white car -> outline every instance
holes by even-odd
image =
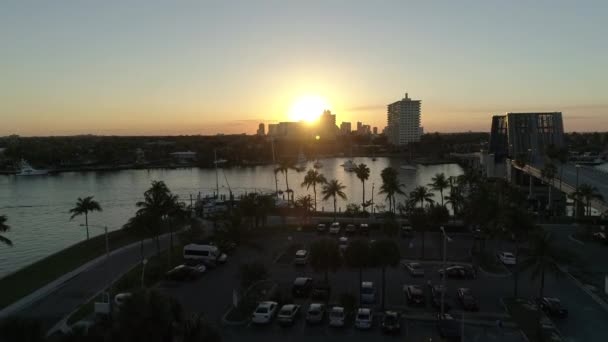
[[[375,301],[375,296],[376,290],[375,292],[374,282],[365,281],[361,283],[361,301],[364,303],[374,303]]]
[[[278,306],[277,302],[268,301],[264,301],[259,303],[256,309],[253,314],[252,318],[252,322],[258,324],[265,324],[270,323],[274,316],[277,310]]]
[[[340,224],[339,222],[335,222],[331,224],[329,231],[330,234],[339,234],[340,232]]]
[[[424,269],[420,263],[414,262],[407,262],[403,261],[402,264],[406,270],[410,273],[411,276],[423,276],[426,274],[425,273]]]
[[[286,304],[281,307],[277,316],[277,321],[282,325],[287,325],[292,324],[296,321],[295,320],[299,313],[300,307],[300,305],[292,304]]]
[[[355,225],[353,224],[349,224],[347,225],[345,230],[347,234],[351,234],[356,233],[357,230]]]
[[[356,315],[355,320],[355,327],[361,329],[369,329],[372,327],[373,315],[371,309],[367,308],[359,308]]]
[[[311,323],[321,323],[325,315],[325,305],[320,303],[312,303],[309,307],[306,317],[306,322]]]
[[[326,230],[326,225],[322,223],[321,223],[317,225],[317,231],[320,232],[325,232]]]
[[[508,265],[515,265],[516,263],[516,258],[512,253],[508,252],[499,252],[497,255],[499,259],[503,264]]]
[[[332,327],[343,327],[345,323],[345,311],[343,307],[335,306],[330,310],[329,317],[329,325]]]
[[[340,237],[338,243],[340,251],[341,251],[343,254],[346,249],[348,245],[348,238],[343,236],[344,237]]]
[[[307,250],[303,250],[302,248],[302,250],[298,250],[295,255],[294,263],[297,265],[305,265],[308,261],[309,254]]]

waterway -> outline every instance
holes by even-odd
[[[0,176],[0,215],[6,215],[11,230],[3,235],[13,241],[14,247],[0,245],[0,277],[10,273],[86,238],[86,230],[79,225],[84,224],[84,216],[70,220],[69,210],[74,206],[78,197],[93,196],[101,205],[104,211],[90,213],[89,224],[107,226],[111,230],[119,229],[136,211],[135,203],[142,199],[144,192],[153,180],[161,180],[184,201],[189,203],[191,196],[212,194],[216,186],[216,172],[212,169],[189,168],[185,169],[128,170],[109,172],[73,172],[42,176],[21,177],[15,176]],[[417,165],[417,171],[407,171],[400,169],[401,161],[397,159],[379,158],[373,162],[371,158],[353,158],[354,163],[366,163],[371,171],[370,179],[366,183],[366,200],[370,200],[374,184],[375,203],[384,202],[384,196],[377,194],[381,182],[380,173],[383,168],[391,166],[399,170],[399,177],[407,193],[418,185],[427,185],[435,174],[442,172],[449,176],[461,175],[463,171],[457,164],[446,164],[426,166]],[[275,191],[275,179],[272,165],[226,169],[219,172],[220,193],[227,194],[229,186],[235,193],[257,191]],[[346,186],[347,201],[339,200],[338,205],[343,211],[347,203],[362,203],[362,185],[353,172],[345,172],[342,165],[346,158],[321,159],[323,166],[319,171],[329,179],[337,179]],[[312,188],[308,191],[300,186],[305,174],[290,170],[288,174],[290,187],[295,191],[296,198],[307,193],[312,194]],[[333,201],[319,201],[318,208],[327,211],[333,210]],[[278,188],[285,190],[285,176],[278,173]],[[104,230],[90,227],[91,236],[102,234]],[[309,162],[306,168],[313,168],[313,163]]]

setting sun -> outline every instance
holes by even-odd
[[[320,96],[314,95],[309,96],[304,96],[297,99],[292,105],[289,111],[289,119],[295,121],[300,121],[313,122],[319,118],[323,111],[327,109],[331,109],[326,99]]]

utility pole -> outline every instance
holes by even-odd
[[[444,310],[444,304],[445,298],[446,286],[447,270],[446,272],[447,264],[447,252],[446,254],[447,247],[447,242],[452,240],[447,236],[447,235],[443,226],[441,226],[440,229],[442,233],[443,237],[443,265],[442,282],[441,287],[442,285],[441,300],[441,318],[443,319],[445,311]]]
[[[372,183],[372,187],[371,202],[371,213],[373,217],[374,211],[374,193],[375,183]]]

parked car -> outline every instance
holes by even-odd
[[[446,289],[441,285],[432,285],[431,288],[431,293],[432,305],[435,309],[440,310],[441,306],[442,296],[442,292],[446,291],[443,295],[443,300],[444,312],[450,311],[451,307],[451,301],[447,293]]]
[[[451,315],[447,314],[442,315],[438,313],[437,318],[437,326],[439,334],[442,338],[455,339],[460,338],[460,334],[461,332],[459,324]]]
[[[297,277],[294,281],[294,283],[292,287],[292,293],[293,297],[300,297],[300,298],[309,296],[312,290],[313,283],[313,279],[308,277]]]
[[[382,323],[382,328],[383,332],[392,334],[400,332],[400,317],[398,313],[394,311],[386,311],[383,318]]]
[[[269,301],[265,301],[259,303],[252,316],[252,322],[256,324],[266,324],[271,322],[277,310],[278,304],[277,302]]]
[[[326,302],[329,300],[331,293],[331,288],[328,283],[322,282],[318,282],[313,285],[313,286],[311,294],[311,299],[319,301]]]
[[[548,315],[554,317],[563,318],[568,316],[568,310],[562,306],[561,302],[558,298],[550,297],[543,297],[539,302],[540,308]]]
[[[317,226],[317,232],[321,233],[326,231],[326,225],[322,223],[319,223]]]
[[[346,227],[345,232],[348,234],[352,234],[356,233],[357,230],[355,225],[353,224],[348,224]]]
[[[167,280],[177,281],[181,281],[194,280],[200,277],[206,271],[206,267],[201,264],[193,266],[190,266],[182,264],[182,265],[177,266],[169,271],[164,275]]]
[[[210,267],[214,267],[219,264],[222,264],[226,262],[228,258],[226,254],[221,252],[217,246],[208,244],[196,244],[188,244],[183,247],[183,257],[185,260],[189,260],[197,262],[201,262]]]
[[[451,265],[453,266],[446,267],[445,270],[442,268],[437,271],[442,278],[445,272],[448,278],[475,279],[476,277],[476,272],[472,266],[458,265]]]
[[[308,261],[309,256],[309,252],[306,250],[303,249],[296,251],[295,255],[294,262],[296,265],[305,265]]]
[[[292,304],[286,304],[281,307],[277,316],[277,321],[282,325],[290,325],[294,323],[296,319],[300,312],[300,305]]]
[[[315,324],[320,323],[322,322],[325,315],[325,304],[317,303],[313,303],[309,306],[306,317],[306,322],[310,324]]]
[[[339,234],[340,232],[340,223],[338,222],[333,222],[330,227],[329,229],[329,233],[332,234]]]
[[[126,293],[120,293],[116,295],[115,294],[114,300],[115,308],[118,309],[124,304],[126,300],[132,296],[132,293],[128,292],[124,292]]]
[[[508,265],[515,265],[516,263],[516,258],[512,253],[508,252],[499,252],[497,255],[498,258],[503,264]]]
[[[407,262],[405,261],[401,263],[407,271],[408,271],[410,275],[416,277],[425,275],[425,273],[424,269],[420,263],[414,262]]]
[[[600,231],[592,234],[592,236],[595,240],[606,243],[608,240],[605,232]]]
[[[359,329],[369,329],[372,327],[373,319],[373,314],[370,308],[359,308],[356,314],[355,319],[355,327]]]
[[[343,236],[339,238],[338,243],[340,251],[341,251],[343,254],[346,249],[348,245],[348,238],[344,236]]]
[[[333,327],[343,327],[345,323],[345,318],[346,316],[344,307],[335,306],[331,308],[329,315],[329,325]]]
[[[401,236],[405,238],[408,238],[413,236],[413,231],[411,226],[407,225],[402,225],[401,228]]]
[[[369,235],[369,225],[365,223],[361,223],[359,229],[361,235]]]
[[[365,281],[361,283],[361,302],[364,303],[374,303],[375,301],[375,296],[376,290],[373,282]]]
[[[424,292],[422,286],[418,285],[404,285],[403,290],[405,293],[407,301],[409,305],[419,305],[423,306],[425,303],[425,297]]]
[[[465,310],[472,311],[478,311],[479,309],[478,303],[472,292],[473,291],[469,288],[458,288],[457,291],[457,296],[462,305]]]

